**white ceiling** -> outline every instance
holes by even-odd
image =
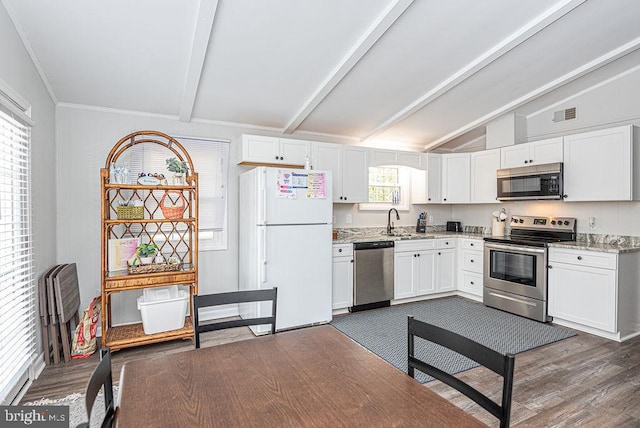
[[[605,79],[617,69],[614,63],[640,47],[640,0],[315,0],[307,1],[293,0],[113,0],[108,2],[93,0],[2,0],[56,103],[75,104],[169,115],[184,121],[198,120],[251,126],[295,136],[315,134],[339,136],[351,142],[428,150],[467,135],[475,138],[486,123],[502,114],[553,100],[552,94],[591,76]]]

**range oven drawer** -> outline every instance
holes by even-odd
[[[501,310],[525,317],[541,322],[547,322],[547,301],[534,299],[489,288],[485,285],[483,292],[483,303],[487,306],[493,307]]]

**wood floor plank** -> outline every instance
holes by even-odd
[[[512,410],[512,427],[640,427],[640,337],[620,343],[583,333],[576,332],[577,336],[518,354],[516,360]],[[83,391],[90,375],[99,358],[95,355],[87,359],[77,360],[64,364],[47,366],[23,398],[22,402],[31,401],[43,398],[61,398],[73,393]],[[152,358],[193,349],[193,342],[188,339],[121,350],[114,353],[112,361],[115,381],[117,382],[122,365],[129,361]],[[497,420],[487,412],[468,398],[442,383],[435,381],[425,385],[490,426],[498,426]],[[501,391],[501,378],[487,369],[479,367],[457,375],[498,401]],[[213,332],[202,336],[202,346],[206,347],[239,340],[247,340],[255,337],[247,327]]]

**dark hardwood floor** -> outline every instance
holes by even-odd
[[[574,337],[516,355],[516,363],[511,426],[518,427],[640,427],[640,337],[621,343],[611,341],[583,333]],[[48,366],[30,388],[21,401],[25,402],[45,398],[61,398],[73,393],[83,391],[87,380],[99,357],[95,354],[89,358],[55,366]],[[180,352],[193,349],[193,342],[182,340],[117,351],[113,355],[114,380],[117,384],[122,365],[132,360],[153,358],[158,355]],[[431,382],[426,385],[490,426],[498,426],[496,419],[470,400],[440,382]],[[482,391],[490,391],[498,402],[501,391],[501,379],[485,368],[478,368],[461,373],[460,377]],[[202,347],[211,346],[255,337],[247,327],[211,333],[202,336]]]

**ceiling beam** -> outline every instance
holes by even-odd
[[[211,35],[215,15],[218,3],[218,0],[201,0],[200,3],[195,28],[193,40],[183,92],[180,105],[179,117],[182,122],[189,122],[191,119],[206,54]]]
[[[564,85],[585,75],[618,59],[636,50],[640,49],[640,37],[639,37],[607,53],[536,89],[491,112],[468,124],[424,146],[425,151],[433,149],[479,126],[484,125],[492,120],[497,118],[512,110],[517,108]]]
[[[415,0],[394,0],[388,4],[386,8],[377,18],[374,22],[352,47],[347,54],[333,70],[329,74],[296,114],[287,124],[284,130],[284,134],[292,134],[300,125],[315,109],[372,47],[379,39],[405,11]]]
[[[484,53],[473,61],[427,92],[403,109],[381,124],[364,137],[363,141],[377,136],[407,118],[486,67],[551,24],[587,0],[564,0],[557,3],[514,33]]]

